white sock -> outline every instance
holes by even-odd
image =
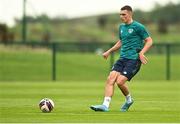
[[[111,101],[111,97],[104,97],[104,100],[103,105],[105,105],[108,109]]]
[[[126,99],[127,103],[131,103],[132,102],[132,98],[130,94],[129,93],[126,97]]]

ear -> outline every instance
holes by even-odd
[[[133,12],[129,11],[128,11],[128,13],[132,18]]]

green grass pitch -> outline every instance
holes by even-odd
[[[99,82],[82,81],[80,82],[0,82],[0,122],[3,123],[11,122],[18,123],[22,122],[25,123],[34,123],[32,122],[40,123],[42,122],[45,123],[61,122],[66,123],[107,123],[155,123],[176,123],[180,122],[180,83],[177,81],[165,82],[167,81],[132,81],[129,85],[131,91],[135,102],[128,112],[123,113],[119,111],[120,105],[122,105],[124,101],[124,98],[121,93],[116,87],[115,92],[111,105],[110,112],[95,112],[90,110],[89,106],[93,104],[98,104],[102,103],[104,90],[104,85],[103,81]],[[46,97],[51,98],[55,102],[55,106],[54,110],[50,113],[43,113],[39,110],[38,105],[40,100]]]

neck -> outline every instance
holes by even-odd
[[[128,20],[126,24],[131,24],[133,21],[132,17],[129,21]]]

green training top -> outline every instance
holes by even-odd
[[[144,44],[143,40],[150,36],[149,35],[149,34],[145,28],[145,26],[141,24],[136,21],[134,21],[130,24],[124,24],[124,23],[119,26],[119,37],[121,41],[122,45],[120,51],[120,57],[123,58],[134,59],[138,59],[138,53],[140,52],[144,45]]]

